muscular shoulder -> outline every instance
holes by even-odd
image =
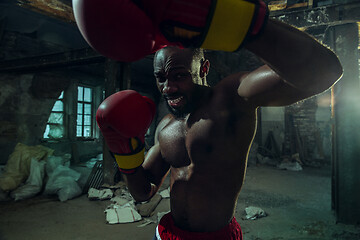
[[[237,97],[238,95],[237,90],[239,87],[242,80],[248,73],[249,72],[237,72],[239,73],[232,74],[222,79],[214,88],[215,91],[220,94],[224,94],[225,96],[232,97]]]
[[[252,104],[251,103],[247,101],[247,99],[242,96],[239,95],[238,92],[239,87],[242,81],[249,73],[247,72],[240,72],[231,75],[225,78],[218,83],[214,88],[214,90],[217,96],[223,100],[225,104],[230,104],[232,107],[236,105],[240,108],[239,110],[245,109],[249,107],[253,108]]]

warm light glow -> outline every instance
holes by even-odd
[[[357,22],[358,28],[358,32],[359,40],[358,45],[358,49],[360,49],[360,22]]]
[[[268,4],[268,9],[271,11],[275,11],[285,9],[287,5],[287,0],[276,0],[274,1],[270,1]]]

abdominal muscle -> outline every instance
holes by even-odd
[[[218,168],[212,170],[208,169],[199,171],[192,164],[188,166],[180,168],[171,168],[171,211],[176,226],[184,230],[195,232],[210,232],[219,230],[229,224],[233,217],[237,199],[241,187],[244,174],[241,174],[241,171],[237,171],[236,178],[232,173],[233,170],[227,174],[223,172],[220,173]]]

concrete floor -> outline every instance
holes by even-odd
[[[330,179],[330,169],[324,168],[320,169],[306,168],[302,171],[296,172],[281,170],[272,167],[258,166],[248,167],[246,180],[237,205],[236,217],[242,227],[245,240],[293,240],[310,239],[326,240],[330,239],[339,240],[355,240],[360,239],[360,226],[336,224],[334,215],[331,210]],[[106,224],[104,211],[111,201],[89,201],[86,195],[81,196],[66,202],[60,202],[55,198],[40,196],[30,199],[17,202],[0,202],[0,240],[68,240],[97,240],[102,239],[113,240],[152,240],[156,224],[151,224],[144,227],[139,227],[144,221],[128,224],[120,224],[112,225]],[[269,216],[255,220],[244,220],[244,209],[249,206],[261,207]],[[163,199],[156,209],[155,213],[169,210],[169,199]]]

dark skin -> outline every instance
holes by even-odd
[[[197,232],[215,231],[227,225],[233,217],[236,204],[243,182],[246,170],[247,155],[256,130],[256,111],[259,106],[282,106],[291,104],[322,92],[332,86],[342,76],[342,68],[335,54],[308,35],[280,22],[269,20],[263,35],[256,40],[246,45],[247,49],[258,55],[267,64],[252,72],[242,72],[228,76],[212,88],[206,85],[206,76],[209,70],[210,64],[206,59],[195,60],[190,49],[166,48],[158,51],[154,60],[154,72],[159,90],[163,95],[173,112],[182,112],[183,116],[177,117],[173,114],[166,115],[159,124],[155,136],[155,144],[149,151],[143,164],[135,174],[126,176],[129,189],[136,200],[143,201],[152,197],[158,190],[167,174],[170,172],[171,199],[170,197],[171,210],[176,226],[185,230]]]

